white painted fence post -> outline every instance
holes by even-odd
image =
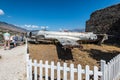
[[[45,61],[45,80],[48,80],[48,61]]]
[[[104,76],[105,80],[108,80],[108,68],[106,63],[105,66],[104,72],[105,72]]]
[[[42,80],[43,74],[43,66],[42,65],[43,63],[41,59],[39,63],[41,64],[39,66],[40,70],[39,77],[40,75],[39,80]]]
[[[29,67],[30,71],[29,69],[30,73],[30,78],[29,76],[30,80],[32,80],[32,59],[30,59],[29,62]]]
[[[57,80],[60,80],[60,62],[58,62],[57,65]]]
[[[89,70],[90,70],[88,65],[86,65],[85,70],[85,80],[89,80],[90,79]]]
[[[34,60],[34,80],[37,80],[37,60]]]
[[[115,57],[113,60],[113,80],[115,77]]]
[[[26,61],[27,73],[27,80],[31,80],[29,79],[30,75],[29,69],[30,71],[29,66],[29,54],[26,54]]]
[[[98,67],[94,66],[94,80],[98,80]]]
[[[54,80],[54,62],[52,60],[51,65],[51,80]]]
[[[101,67],[102,75],[101,80],[105,80],[105,68],[106,62],[103,60],[101,60]]]
[[[80,64],[78,66],[78,80],[82,80],[82,68]]]
[[[110,63],[107,64],[108,72],[108,80],[110,80],[110,73],[111,75],[110,71],[111,71],[110,67]]]
[[[70,64],[70,80],[74,80],[74,64]]]
[[[63,80],[67,80],[67,69],[66,71],[67,67],[67,64],[65,62],[63,65]]]

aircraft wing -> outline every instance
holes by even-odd
[[[79,43],[75,42],[77,41],[72,39],[69,39],[65,38],[67,39],[63,38],[57,38],[57,39],[60,43],[62,46],[69,46],[70,48],[70,46],[74,47],[75,46],[79,46]]]

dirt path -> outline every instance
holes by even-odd
[[[0,62],[0,80],[26,80],[26,65],[25,67],[26,63],[25,60],[26,62],[25,55],[25,46],[23,45],[24,46],[19,46],[10,50],[6,50],[0,49],[0,57],[1,55]]]

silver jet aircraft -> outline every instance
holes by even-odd
[[[66,32],[52,31],[45,31],[41,30],[39,31],[32,31],[27,33],[27,34],[29,38],[29,42],[30,40],[33,41],[38,42],[43,40],[47,41],[45,40],[57,40],[63,47],[66,46],[79,46],[79,45],[78,41],[89,40],[93,41],[91,40],[97,40],[97,35],[92,32]]]

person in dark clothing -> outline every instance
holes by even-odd
[[[14,47],[16,47],[18,39],[18,36],[15,34],[13,38]]]

